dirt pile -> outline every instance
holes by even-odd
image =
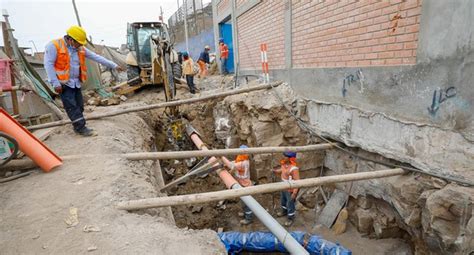
[[[89,122],[89,126],[97,131],[98,137],[82,137],[74,134],[70,125],[58,127],[46,142],[51,149],[61,155],[80,155],[87,154],[92,156],[65,161],[63,166],[47,174],[39,173],[11,182],[0,185],[0,244],[5,254],[32,253],[45,254],[86,253],[90,251],[120,254],[126,253],[143,254],[155,253],[166,254],[225,254],[224,249],[215,232],[207,230],[199,230],[177,229],[167,209],[155,209],[133,213],[117,210],[115,206],[117,202],[157,196],[156,187],[157,183],[156,168],[152,161],[131,162],[105,156],[106,154],[148,151],[153,148],[153,131],[139,114],[129,114]],[[114,110],[114,106],[94,108],[97,113]],[[78,213],[76,217],[70,215],[71,208]],[[154,115],[147,113],[150,119]],[[65,223],[65,218],[72,224]]]

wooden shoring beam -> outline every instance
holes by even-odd
[[[288,189],[319,186],[334,183],[381,178],[405,174],[407,172],[399,167],[394,169],[382,170],[368,172],[364,172],[341,175],[328,176],[292,181],[281,182],[247,187],[238,189],[232,189],[214,192],[210,192],[186,195],[167,197],[161,197],[144,199],[121,202],[117,204],[117,209],[128,210],[133,210],[171,206],[206,203],[211,202],[251,195],[275,192]]]

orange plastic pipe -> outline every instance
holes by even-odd
[[[228,189],[231,189],[233,185],[235,185],[237,182],[228,171],[224,170],[219,170],[221,171],[217,171],[219,176],[224,183]],[[197,134],[193,133],[190,137],[191,139],[195,144],[198,149],[203,150],[209,150],[202,141]],[[228,159],[224,157],[222,157],[223,162],[229,167],[230,167],[230,163]],[[212,162],[217,161],[217,158],[213,156],[208,161],[208,162]]]
[[[19,145],[19,149],[23,152],[29,157],[45,172],[49,172],[54,168],[58,166],[62,165],[62,159],[60,158],[43,143],[39,140],[31,133],[14,119],[2,108],[0,108],[0,131],[5,133],[11,136],[16,139]]]

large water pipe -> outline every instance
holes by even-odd
[[[292,236],[251,196],[242,196],[240,198],[255,215],[277,238],[291,254],[310,254],[298,242],[293,236]],[[239,189],[243,187],[236,181],[228,171],[223,169],[216,171],[228,189]],[[208,150],[208,149],[203,142],[194,128],[188,124],[187,129],[187,133],[198,149],[203,150]],[[222,161],[231,169],[231,162],[226,158],[222,156]],[[217,158],[211,157],[207,162],[212,162],[217,161]]]

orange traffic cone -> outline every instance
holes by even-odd
[[[62,159],[60,158],[43,143],[39,140],[31,133],[14,119],[2,108],[0,108],[0,131],[5,133],[11,136],[16,139],[19,145],[19,149],[23,152],[29,157],[45,172],[49,172],[54,168],[58,166],[62,165]]]

